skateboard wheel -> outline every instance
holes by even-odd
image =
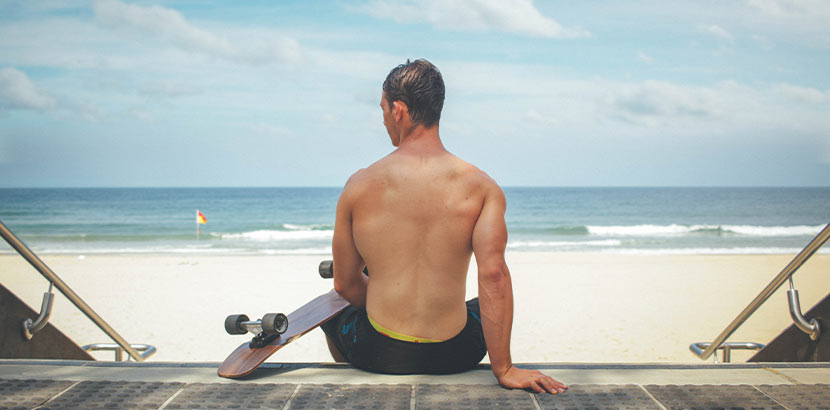
[[[286,331],[288,326],[288,322],[287,318],[284,314],[280,313],[269,313],[264,315],[262,321],[261,320],[263,333],[272,334],[281,334]]]
[[[327,279],[333,278],[333,260],[323,260],[319,265],[318,271],[321,277]]]
[[[244,334],[248,331],[242,326],[242,322],[249,321],[248,315],[240,314],[228,316],[225,321],[224,326],[227,333],[232,335],[239,334]]]

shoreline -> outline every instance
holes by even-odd
[[[587,252],[512,252],[506,254],[513,279],[515,308],[512,349],[514,362],[553,362],[704,363],[688,351],[689,343],[710,341],[791,261],[795,254],[699,255],[652,255]],[[331,282],[319,278],[316,271],[319,261],[331,255],[246,255],[94,254],[41,255],[41,259],[130,343],[154,344],[159,350],[150,361],[221,361],[247,337],[226,335],[221,324],[228,314],[245,313],[254,318],[269,312],[290,312],[312,298],[331,289]],[[790,324],[784,285],[728,340],[766,343]],[[17,254],[0,254],[0,282],[37,311],[48,285],[47,281]],[[111,341],[57,290],[51,322],[80,345]],[[816,254],[794,277],[804,312],[830,291],[830,254]],[[321,330],[315,331],[274,356],[271,361],[292,362],[331,362]],[[467,298],[477,295],[474,260],[468,273]],[[733,352],[733,362],[745,361],[752,353]],[[112,360],[112,353],[96,352],[92,355],[101,360]]]

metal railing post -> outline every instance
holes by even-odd
[[[54,297],[54,293],[52,293],[53,284],[50,281],[49,290],[44,293],[40,314],[38,316],[34,321],[30,317],[23,322],[23,333],[26,340],[31,340],[35,334],[45,327],[51,314]]]
[[[801,311],[799,296],[798,292],[794,287],[793,280],[791,276],[789,279],[790,287],[787,293],[788,297],[789,309],[791,318],[796,327],[808,335],[812,341],[817,341],[821,334],[820,323],[814,318],[809,321],[805,319]]]
[[[112,343],[98,343],[81,346],[82,350],[87,351],[113,351],[115,355],[115,361],[122,361],[124,349],[120,346]],[[155,353],[156,349],[154,346],[145,344],[132,344],[131,347],[137,351],[142,352],[141,355],[146,358]]]
[[[716,348],[716,350],[723,350],[723,362],[727,363],[731,361],[731,352],[735,350],[742,350],[757,351],[762,349],[766,346],[764,344],[749,342],[727,342]],[[690,350],[699,355],[703,353],[703,351],[711,345],[709,342],[700,342],[698,343],[694,343],[690,346]],[[715,363],[719,363],[717,353],[714,354]]]

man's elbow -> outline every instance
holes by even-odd
[[[360,285],[361,284],[343,280],[338,280],[335,276],[334,287],[335,291],[339,294],[345,299],[349,301],[353,305],[358,306],[360,305],[359,301],[361,300],[361,292]]]
[[[508,282],[509,278],[509,273],[505,264],[486,266],[479,268],[478,276],[479,284],[487,286],[502,286]]]
[[[342,296],[346,297],[349,292],[349,288],[348,283],[342,280],[338,280],[337,276],[335,276],[334,281],[334,290]]]

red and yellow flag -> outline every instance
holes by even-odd
[[[204,215],[201,211],[197,210],[196,211],[196,218],[197,224],[205,224],[207,223],[206,219]]]

